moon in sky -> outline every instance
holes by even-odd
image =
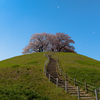
[[[59,9],[59,6],[58,7]]]

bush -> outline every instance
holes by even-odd
[[[45,96],[43,97],[42,98],[39,94],[32,90],[25,90],[21,91],[15,90],[4,89],[0,89],[0,100],[51,100],[49,98]]]

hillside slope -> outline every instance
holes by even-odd
[[[91,85],[97,88],[98,87],[100,87],[100,61],[95,60],[91,58],[78,54],[65,52],[61,52],[59,53],[55,53],[54,55],[59,58],[59,64],[61,69],[68,75],[73,78],[75,78],[80,81],[84,83],[86,82]]]
[[[47,79],[43,73],[43,70],[44,64],[47,58],[44,55],[44,53],[31,53],[33,54],[29,54],[16,57],[12,58],[2,61],[0,61],[0,100],[33,100],[34,97],[35,99],[36,100],[70,100],[77,100],[77,98],[73,97],[68,94],[66,94],[64,90],[60,88],[58,88],[51,82],[49,82],[48,77]]]

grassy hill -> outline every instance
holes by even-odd
[[[0,100],[33,100],[34,97],[34,100],[77,100],[77,98],[73,97],[68,94],[66,94],[64,90],[60,88],[58,88],[51,82],[47,79],[43,73],[43,70],[44,64],[47,58],[44,55],[44,53],[31,53],[33,54],[29,54],[16,57],[1,61],[0,62]],[[58,53],[57,56],[60,57],[60,56],[64,57],[65,60],[70,59],[71,58],[68,58],[66,59],[66,57],[63,53]],[[61,65],[62,66],[61,61],[62,63],[62,58],[60,63]],[[64,71],[67,72],[64,69],[64,67],[62,67]],[[70,72],[70,67],[69,69],[69,74]],[[66,69],[66,66],[65,67]]]
[[[59,58],[59,64],[61,69],[68,75],[73,78],[75,78],[80,81],[84,83],[86,82],[91,85],[95,87],[100,87],[100,61],[95,60],[91,58],[78,54],[65,52],[61,52],[59,53],[55,53],[54,55]]]

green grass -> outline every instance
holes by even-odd
[[[55,53],[54,55],[59,58],[59,64],[61,69],[68,75],[73,78],[75,78],[80,81],[84,83],[86,82],[91,85],[96,87],[100,87],[100,61],[95,60],[91,58],[78,54],[65,52],[61,52],[59,53]]]
[[[77,100],[77,98],[73,97],[68,94],[66,94],[64,90],[60,88],[57,88],[56,85],[51,82],[49,82],[48,77],[47,79],[43,73],[43,70],[45,62],[47,59],[44,55],[44,53],[31,53],[33,54],[29,54],[16,57],[11,58],[6,60],[0,61],[0,100]]]

